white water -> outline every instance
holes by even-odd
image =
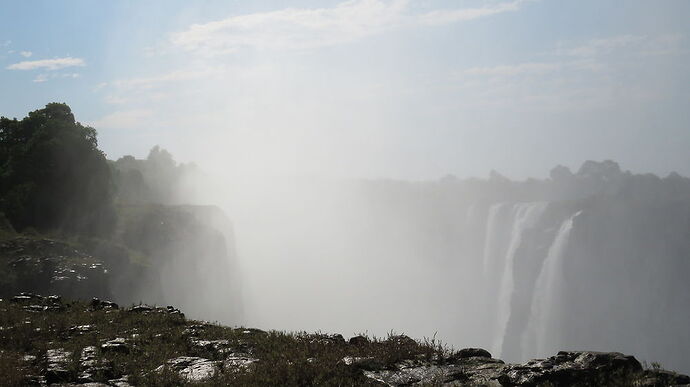
[[[483,252],[483,276],[488,283],[492,280],[488,277],[491,273],[493,258],[500,253],[501,247],[500,229],[505,223],[500,215],[508,208],[508,203],[496,203],[489,208],[485,234],[485,240]]]
[[[522,241],[522,237],[525,230],[534,227],[546,208],[548,203],[540,202],[533,203],[521,203],[513,205],[512,210],[512,224],[509,243],[503,259],[503,266],[500,278],[500,286],[499,286],[496,321],[493,346],[492,351],[500,357],[503,350],[503,344],[511,311],[511,300],[514,288],[514,265],[516,253]]]
[[[561,313],[559,309],[561,302],[561,293],[563,277],[563,269],[564,255],[575,218],[582,212],[580,210],[563,222],[549,250],[538,275],[531,303],[531,308],[527,327],[522,338],[522,344],[523,358],[532,357],[542,357],[547,356],[560,349],[560,343],[558,339]]]

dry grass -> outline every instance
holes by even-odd
[[[213,360],[222,360],[226,354],[192,345],[189,334],[184,333],[192,325],[205,325],[195,337],[208,340],[228,340],[230,349],[239,352],[248,352],[260,361],[252,364],[248,372],[221,371],[203,385],[365,385],[372,382],[362,374],[362,369],[386,369],[403,360],[443,360],[449,352],[433,340],[418,342],[405,337],[391,334],[385,339],[369,338],[368,342],[355,345],[320,334],[269,332],[240,328],[232,328],[189,320],[173,314],[151,312],[147,314],[128,311],[124,309],[91,311],[87,303],[77,302],[68,304],[64,311],[44,312],[28,312],[22,305],[5,300],[0,302],[0,370],[6,385],[22,385],[26,375],[40,375],[45,366],[45,353],[47,349],[62,348],[73,353],[69,367],[72,379],[76,380],[79,370],[79,355],[84,346],[98,346],[105,341],[120,337],[126,338],[130,349],[130,353],[100,352],[101,360],[112,363],[113,377],[128,375],[135,385],[170,386],[185,384],[175,372],[152,372],[155,368],[178,356],[198,356]],[[93,324],[95,330],[80,335],[70,332],[70,327]],[[358,365],[346,365],[342,359],[347,356],[371,359]],[[24,355],[36,355],[36,362],[21,361]]]

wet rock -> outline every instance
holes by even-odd
[[[48,308],[41,305],[27,305],[29,306],[24,306],[22,309],[29,312],[43,312],[45,307],[46,309]]]
[[[370,340],[366,337],[361,335],[357,335],[349,339],[349,344],[357,346],[369,344]]]
[[[365,376],[380,383],[391,386],[424,385],[467,386],[502,386],[498,380],[502,376],[505,365],[501,360],[483,357],[467,357],[454,364],[441,364],[430,362],[408,360],[398,363],[392,368],[379,367],[367,369],[362,367]]]
[[[9,302],[23,304],[29,304],[22,307],[23,310],[36,313],[48,311],[60,311],[65,309],[59,296],[51,296],[45,297],[37,294],[29,293],[22,293],[13,297]]]
[[[176,315],[182,318],[184,318],[184,313],[182,313],[179,309],[175,308],[172,306],[168,306],[165,308],[161,308],[157,309],[161,312],[163,312],[172,315]]]
[[[369,378],[389,386],[418,385],[453,385],[451,384],[460,385],[468,380],[462,367],[455,365],[447,365],[443,366],[435,365],[423,365],[412,367],[404,367],[397,370],[364,371],[364,375]]]
[[[139,305],[133,306],[130,310],[131,312],[142,313],[148,313],[154,310],[155,309],[151,306],[144,304]]]
[[[74,326],[70,327],[68,331],[70,335],[81,335],[89,333],[95,331],[95,325],[90,324],[88,325],[82,325]]]
[[[265,335],[266,333],[266,331],[260,330],[262,329],[250,328],[242,328],[242,333],[246,335],[254,335],[252,334]]]
[[[473,383],[478,385],[497,386],[501,385],[498,381],[502,374],[505,364],[502,360],[482,357],[471,357],[460,359],[456,364],[462,368],[466,377]]]
[[[200,382],[212,378],[216,373],[221,362],[198,357],[184,356],[168,360],[165,365],[162,365],[155,369],[156,372],[162,372],[166,367],[176,372],[185,379],[190,382]]]
[[[179,316],[180,318],[184,318],[184,314],[178,309],[172,306],[162,307],[155,307],[144,304],[136,305],[129,309],[129,311],[137,313],[141,313],[145,314],[154,312],[157,313],[163,313],[175,316]]]
[[[382,365],[373,357],[358,357],[346,356],[341,360],[343,364],[349,366],[353,366],[364,370],[373,371],[382,368]]]
[[[129,384],[129,377],[127,376],[123,376],[123,377],[116,379],[112,379],[108,380],[108,384],[111,386],[116,387],[131,387],[131,384]]]
[[[200,333],[206,329],[206,326],[201,324],[195,324],[187,327],[182,333],[185,336],[196,336]]]
[[[72,353],[61,348],[57,349],[49,349],[46,353],[46,362],[47,364],[45,374],[46,382],[50,384],[55,383],[60,383],[70,381],[72,375],[68,368],[68,367]]]
[[[555,385],[590,384],[605,384],[613,380],[625,380],[633,377],[643,369],[640,364],[634,357],[615,352],[607,353],[583,351],[561,351],[555,356],[544,359],[536,359],[523,364],[513,364],[505,366],[499,379],[502,385],[510,386],[533,385],[548,383]]]
[[[191,339],[190,342],[192,346],[198,349],[209,351],[222,353],[223,352],[229,350],[230,342],[227,340],[211,340]]]
[[[303,336],[303,339],[311,343],[326,344],[326,345],[333,344],[345,344],[345,340],[342,335],[338,334],[311,334]]]
[[[26,355],[22,357],[22,361],[30,363],[35,361],[36,360],[36,356],[32,355]]]
[[[115,303],[110,301],[102,300],[99,299],[94,297],[91,302],[90,306],[92,310],[101,310],[105,309],[108,310],[113,309],[117,309],[119,308],[118,304]]]
[[[83,383],[92,383],[98,381],[104,381],[114,376],[112,364],[106,361],[98,359],[98,349],[94,346],[89,346],[82,349],[80,360],[80,366],[81,372],[78,378],[78,382]]]
[[[45,376],[39,375],[29,375],[25,376],[24,381],[25,385],[30,386],[46,386],[48,382],[47,381]]]
[[[97,357],[98,351],[95,346],[88,346],[83,348],[81,353],[80,360],[80,364],[82,368],[88,368],[96,365],[97,361]]]
[[[17,303],[23,303],[36,302],[41,303],[46,299],[42,296],[31,293],[19,293],[21,294],[15,296],[10,299],[10,302]]]
[[[255,358],[250,357],[249,354],[243,353],[231,353],[223,362],[223,368],[232,372],[239,372],[248,371],[251,365],[259,360]]]
[[[101,350],[106,351],[116,352],[123,353],[129,353],[129,347],[126,343],[125,338],[115,338],[117,339],[110,340],[101,345]]]
[[[479,348],[466,348],[458,351],[450,357],[457,359],[467,358],[472,357],[477,357],[492,358],[491,354],[487,350]]]
[[[663,370],[646,370],[637,385],[640,387],[674,386],[686,385],[690,385],[690,376],[678,374],[674,372]]]
[[[45,239],[17,237],[0,245],[0,255],[6,258],[9,263],[9,271],[12,275],[12,279],[9,283],[9,289],[23,290],[35,293],[50,294],[59,294],[70,299],[88,297],[108,294],[107,283],[107,271],[100,260],[92,256],[76,250],[66,243]]]

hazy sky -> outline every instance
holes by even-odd
[[[52,101],[68,102],[79,120],[99,129],[100,145],[111,159],[130,153],[142,158],[157,143],[183,161],[195,160],[207,170],[232,174],[295,174],[430,179],[450,173],[460,176],[486,176],[491,168],[511,177],[543,176],[557,163],[576,168],[584,159],[616,159],[624,169],[665,175],[673,169],[690,176],[690,1],[520,1],[361,0],[345,1],[6,1],[0,0],[0,114],[17,118]]]

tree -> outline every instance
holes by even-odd
[[[38,229],[67,229],[76,231],[105,232],[112,226],[115,214],[112,205],[112,181],[110,171],[103,152],[98,149],[96,129],[77,123],[69,106],[61,103],[49,103],[45,108],[31,112],[22,121],[0,118],[0,208],[17,230],[32,226]]]

